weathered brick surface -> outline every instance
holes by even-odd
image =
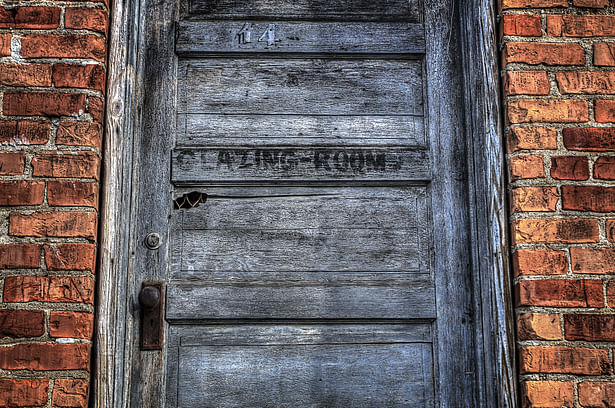
[[[513,254],[513,268],[516,276],[523,275],[565,275],[568,271],[568,261],[565,251],[560,251],[544,249],[518,249]]]
[[[2,378],[0,381],[0,406],[5,407],[24,407],[41,406],[45,404],[48,398],[49,379],[36,379],[32,378],[24,379],[16,379]]]
[[[94,35],[72,34],[65,34],[61,35],[51,34],[27,34],[22,37],[21,42],[21,55],[25,58],[43,58],[47,57],[64,58],[88,58],[103,61],[105,60],[105,39]]]
[[[55,407],[78,408],[86,408],[88,405],[88,382],[80,379],[59,379],[55,381],[52,401]]]
[[[102,0],[89,0],[38,2],[17,0],[0,4],[0,349],[0,407],[88,407],[88,378],[94,322],[94,299],[100,171],[102,151],[109,2]]]
[[[13,244],[0,244],[0,269],[38,268],[41,263],[41,246],[38,244],[26,244],[17,243]]]
[[[558,340],[562,339],[562,335],[561,324],[559,315],[554,314],[528,313],[524,313],[517,316],[517,335],[520,340]]]
[[[56,302],[79,303],[92,303],[94,294],[94,283],[92,278],[88,277],[52,276],[9,276],[5,278],[4,295],[4,302]]]
[[[5,337],[37,337],[43,335],[45,331],[44,322],[45,319],[43,310],[0,310],[0,338]]]
[[[608,123],[615,122],[615,100],[595,100],[595,117],[597,122],[604,123]]]
[[[588,408],[609,408],[615,406],[615,383],[611,382],[597,381],[585,381],[580,383],[578,387],[579,401],[582,406]]]
[[[557,130],[551,127],[535,126],[529,127],[512,127],[507,134],[508,144],[508,148],[511,153],[521,150],[553,150],[557,149]]]
[[[0,206],[21,206],[38,205],[42,204],[44,200],[45,184],[44,182],[31,181],[0,181]]]
[[[53,370],[59,367],[69,370],[89,370],[89,352],[90,346],[86,344],[31,344],[21,344],[10,346],[0,346],[0,369],[11,370],[32,370],[36,371],[45,370]]]
[[[9,219],[9,235],[28,237],[82,237],[94,240],[96,236],[96,224],[97,218],[95,213],[91,212],[38,212],[30,215],[26,215],[18,213],[11,213]]]
[[[93,271],[95,262],[95,246],[91,244],[75,243],[49,243],[44,246],[45,254],[45,260],[48,270],[82,270]]]
[[[59,151],[57,152],[43,152],[39,153],[32,159],[33,175],[40,177],[55,177],[64,178],[68,177],[75,178],[89,178],[96,179],[99,177],[100,161],[97,155],[91,152],[85,152]]]
[[[551,177],[555,179],[568,180],[587,180],[589,177],[589,169],[588,158],[581,156],[558,156],[552,157],[551,164]]]
[[[557,203],[559,199],[559,193],[555,187],[519,187],[512,190],[511,195],[511,211],[514,213],[528,211],[538,211],[542,212],[555,211]]]
[[[542,155],[521,155],[513,157],[509,160],[510,176],[512,180],[534,178],[540,178],[545,177],[544,163]]]
[[[49,333],[51,337],[91,339],[93,331],[93,314],[89,313],[57,311],[52,311],[50,317],[50,324]]]
[[[517,306],[535,306],[558,307],[605,307],[601,280],[579,280],[557,279],[548,279],[546,280],[526,280],[519,282],[516,288],[517,302]]]
[[[615,278],[615,126],[615,3],[611,0],[574,0],[552,1],[530,0],[502,0],[501,8],[502,60],[505,122],[508,153],[510,208],[517,332],[521,407],[583,408],[615,406],[615,377],[612,371],[612,354],[615,349]],[[519,157],[539,157],[544,164],[545,176],[529,172],[530,166],[521,166]],[[539,36],[537,28],[529,23],[541,22]],[[544,81],[545,75],[549,82],[548,89]]]
[[[607,349],[594,349],[578,347],[554,346],[530,346],[521,348],[519,353],[520,361],[520,369],[522,374],[529,373],[552,373],[571,374],[596,375],[611,374],[612,369]]]
[[[555,122],[569,123],[574,122],[586,122],[589,118],[588,104],[585,100],[570,99],[572,100],[522,99],[509,101],[507,105],[508,119],[511,123],[532,123]]]
[[[615,66],[615,42],[598,42],[594,44],[593,53],[594,51],[594,65],[599,66]]]
[[[573,382],[569,381],[524,381],[521,388],[522,398],[522,407],[527,408],[534,407],[551,408],[568,406],[572,406],[574,401],[574,389]]]

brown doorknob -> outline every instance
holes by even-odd
[[[139,302],[141,306],[145,309],[150,310],[154,309],[160,302],[160,290],[156,287],[151,286],[147,286],[141,289],[139,296]]]

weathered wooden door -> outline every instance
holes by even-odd
[[[144,314],[136,301],[142,282],[164,281],[166,286],[164,343],[161,351],[133,351],[131,405],[147,407],[476,407],[466,160],[455,5],[452,1],[390,0],[163,0],[149,2],[144,13],[145,30],[140,55],[145,70],[138,160],[140,165],[136,196],[133,277],[134,315]]]

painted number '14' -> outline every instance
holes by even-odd
[[[237,33],[237,37],[239,44],[244,44],[251,43],[251,23],[245,23],[241,30]],[[275,44],[275,24],[269,24],[267,28],[263,34],[259,37],[258,42],[266,42],[270,46]]]

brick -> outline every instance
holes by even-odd
[[[522,219],[513,221],[512,225],[513,237],[513,245],[529,243],[585,243],[598,242],[599,240],[597,219],[584,219],[580,218],[568,219],[561,219]]]
[[[18,236],[47,237],[82,237],[94,240],[96,236],[96,214],[92,212],[36,212],[30,215],[25,215],[17,213],[11,213],[9,217],[9,235]]]
[[[516,156],[509,159],[509,164],[511,179],[514,180],[534,178],[541,178],[545,177],[544,164],[542,155],[524,155],[522,156]]]
[[[615,42],[597,42],[593,44],[594,61],[593,59],[594,65],[599,66],[615,66]]]
[[[100,161],[97,155],[91,152],[84,152],[54,151],[52,152],[39,152],[32,160],[33,172],[33,176],[40,177],[63,177],[86,178],[99,179]]]
[[[550,83],[546,71],[507,71],[505,78],[505,91],[507,95],[548,95],[550,91]]]
[[[589,72],[565,71],[556,73],[556,78],[561,93],[566,94],[615,94],[615,72]]]
[[[528,275],[563,275],[568,273],[568,263],[566,253],[562,251],[549,250],[545,249],[519,249],[513,253],[513,265],[515,276]]]
[[[512,100],[507,102],[507,113],[510,123],[556,122],[562,122],[566,123],[577,122],[585,122],[589,120],[589,113],[587,101],[581,100],[535,100],[527,99],[525,100]]]
[[[612,242],[615,241],[615,219],[607,219],[606,222],[606,231],[607,239]]]
[[[555,211],[559,196],[556,187],[520,187],[512,190],[511,195],[511,211],[512,213],[527,211]]]
[[[522,408],[549,408],[572,407],[574,402],[574,387],[573,382],[569,381],[521,381]]]
[[[37,244],[0,244],[0,269],[11,269],[34,268],[39,268],[41,263],[41,246]]]
[[[0,28],[7,28],[11,29],[18,28],[43,29],[53,29],[58,28],[60,21],[60,9],[57,7],[17,7],[8,9],[0,6]]]
[[[0,152],[0,175],[18,175],[23,174],[25,167],[25,152]]]
[[[608,6],[609,4],[609,0],[572,0],[573,5],[578,7],[597,8],[604,8]]]
[[[88,408],[88,383],[86,380],[78,379],[60,379],[55,380],[52,401],[54,407],[79,408]]]
[[[597,122],[604,123],[615,122],[615,100],[595,100],[595,118]]]
[[[517,284],[515,293],[517,306],[534,306],[557,307],[604,307],[604,302],[602,288],[602,281],[598,280],[579,280],[557,279],[548,279],[546,280],[532,280],[522,281]]]
[[[86,95],[78,94],[67,94],[36,92],[30,93],[22,93],[6,92],[4,96],[3,108],[4,115],[29,116],[41,115],[46,116],[78,116],[82,114],[86,111]]]
[[[12,35],[7,33],[0,33],[0,57],[9,56],[11,55],[11,41]]]
[[[0,181],[0,206],[15,206],[38,205],[42,204],[44,200],[45,188],[45,183],[36,181]]]
[[[568,340],[605,341],[615,341],[615,315],[581,314],[566,314],[564,317],[564,326],[565,338]]]
[[[541,36],[541,17],[537,15],[515,14],[510,15],[503,15],[502,20],[503,34],[509,36]]]
[[[51,66],[47,64],[25,64],[3,63],[0,66],[0,84],[12,86],[51,86]]]
[[[89,352],[90,346],[86,344],[19,344],[14,346],[4,347],[0,347],[0,368],[11,370],[89,370]]]
[[[101,148],[102,140],[102,127],[99,123],[70,121],[62,121],[57,131],[56,140],[56,144],[61,145],[68,145],[87,146]]]
[[[102,123],[104,119],[104,99],[102,98],[95,97],[89,96],[88,103],[89,111],[92,117],[92,119],[98,123]]]
[[[579,401],[582,406],[586,408],[610,408],[615,406],[615,383],[611,382],[593,382],[586,381],[579,383],[578,388]]]
[[[600,274],[615,274],[615,248],[594,248],[572,247],[570,249],[572,269],[573,273]]]
[[[610,374],[611,370],[611,366],[608,355],[608,350],[602,349],[577,348],[573,347],[557,346],[541,347],[543,346],[530,346],[526,347],[521,347],[519,352],[520,362],[520,371],[522,374],[533,373],[552,373],[594,375]]]
[[[610,307],[614,307],[615,305],[615,281],[608,281],[607,286],[606,295],[607,303]]]
[[[4,302],[48,302],[55,303],[60,302],[92,304],[94,295],[94,282],[92,278],[86,277],[42,276],[10,276],[5,278],[4,297]]]
[[[551,36],[578,37],[611,36],[615,36],[615,15],[547,15],[547,34]]]
[[[615,157],[609,156],[601,156],[595,161],[594,166],[594,178],[598,179],[611,180],[615,180]]]
[[[558,156],[552,157],[550,174],[552,178],[563,180],[585,180],[589,179],[589,166],[587,157],[579,156]]]
[[[60,35],[50,34],[25,34],[21,40],[21,56],[24,58],[89,58],[104,62],[106,54],[105,39],[93,35],[71,34]]]
[[[509,152],[515,152],[521,150],[553,150],[557,149],[557,129],[550,127],[513,127],[507,134]]]
[[[45,245],[45,260],[48,270],[58,271],[61,270],[81,270],[94,271],[95,257],[95,246],[91,244],[77,243],[51,243]]]
[[[30,121],[0,121],[0,144],[31,145],[38,145],[47,143],[49,139],[50,123],[48,122]]]
[[[541,8],[564,7],[568,7],[568,0],[502,0],[502,9],[521,8]]]
[[[105,71],[104,66],[95,64],[80,65],[58,64],[53,65],[53,81],[56,87],[83,88],[104,91],[105,87]]]
[[[99,191],[97,183],[86,183],[78,181],[73,181],[64,180],[60,181],[48,181],[48,189],[47,198],[49,205],[56,206],[83,206],[95,208],[98,208],[98,193]]]
[[[43,335],[45,331],[44,324],[45,315],[43,311],[20,310],[0,310],[0,337],[38,337]]]
[[[107,29],[107,23],[108,21],[107,14],[103,9],[74,7],[68,7],[65,11],[65,28],[90,30],[105,33]]]
[[[559,315],[555,314],[527,313],[523,313],[517,316],[517,332],[519,340],[558,340],[562,339],[562,334],[560,324],[560,319]]]
[[[18,407],[42,406],[46,404],[48,398],[49,380],[45,379],[24,378],[22,379],[10,379],[2,378],[0,381],[0,406],[9,408]]]
[[[49,122],[25,121],[17,121],[17,134],[16,136],[20,143],[24,145],[38,145],[47,143],[49,139],[49,134],[51,125]]]
[[[568,150],[589,151],[615,151],[615,128],[602,128],[589,127],[585,128],[567,128],[563,129],[563,139],[564,145]]]
[[[50,318],[50,324],[49,328],[51,337],[60,338],[75,338],[90,339],[92,338],[94,321],[92,313],[87,313],[64,311],[51,311]]]
[[[611,212],[615,211],[615,187],[589,186],[577,186],[567,185],[562,187],[562,208],[568,210],[584,211],[603,212]]]
[[[504,65],[511,63],[521,63],[533,65],[545,64],[546,65],[585,65],[585,54],[584,50],[579,44],[563,43],[523,42],[510,42],[505,45],[503,55],[504,61]]]

